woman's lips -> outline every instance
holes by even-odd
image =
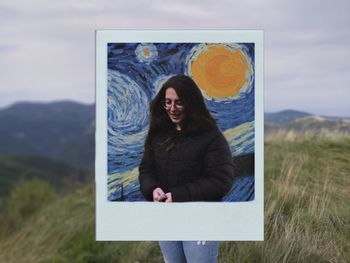
[[[172,113],[174,114],[170,113],[170,117],[171,116],[175,118],[177,118],[181,116],[181,113]]]
[[[170,118],[176,120],[177,120],[181,119],[181,115],[183,114],[179,113],[169,113]]]

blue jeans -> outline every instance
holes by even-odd
[[[217,241],[160,241],[160,247],[164,258],[166,263],[216,263],[218,254],[219,242]]]

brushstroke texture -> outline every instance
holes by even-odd
[[[254,156],[254,44],[250,43],[136,43],[109,43],[108,47],[108,200],[139,201],[144,200],[139,190],[138,178],[138,166],[143,153],[143,144],[148,130],[149,114],[148,104],[157,93],[164,82],[170,77],[177,74],[185,74],[191,76],[197,83],[201,89],[207,106],[229,143],[233,158],[238,157]],[[229,195],[225,197],[225,201],[245,201],[254,199],[254,171],[237,178]]]

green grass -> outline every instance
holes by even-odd
[[[18,181],[24,180],[37,179],[48,182],[56,188],[60,188],[62,187],[67,188],[67,185],[71,185],[86,180],[86,173],[62,162],[51,160],[51,159],[38,156],[12,156],[0,155],[0,197],[4,197],[9,194]]]
[[[274,141],[266,141],[265,146],[265,242],[220,242],[219,262],[347,262],[350,257],[350,210],[349,206],[350,192],[350,139],[314,139],[291,141],[284,140]],[[24,182],[21,187],[22,191],[27,192],[26,196],[31,196],[31,190],[37,193],[28,203],[18,197],[19,189],[15,188],[12,194],[0,203],[3,213],[0,229],[3,234],[0,238],[0,262],[127,262],[163,262],[157,242],[94,242],[95,221],[94,191],[91,185],[64,195],[50,191],[45,185],[38,182],[36,188],[26,187]],[[21,219],[11,227],[11,231],[3,231],[11,225],[11,220],[18,215]],[[51,193],[50,200],[44,203],[40,197]],[[30,213],[20,213],[29,207]],[[10,210],[17,211],[10,217]]]
[[[347,262],[350,257],[350,212],[348,202],[350,195],[350,140],[335,140],[313,139],[314,140],[284,141],[266,141],[265,146],[265,242],[222,242],[219,262]]]
[[[3,232],[0,242],[0,251],[5,252],[0,254],[0,262],[24,262],[28,263],[33,262],[135,262],[131,258],[140,260],[140,262],[154,262],[154,259],[161,260],[161,255],[158,247],[155,242],[95,242],[95,211],[93,186],[90,185],[64,196],[55,193],[56,198],[48,203],[43,202],[44,198],[37,198],[43,195],[34,193],[45,193],[47,186],[44,182],[36,181],[36,187],[32,189],[31,194],[27,193],[24,197],[30,195],[36,198],[30,198],[31,202],[24,200],[15,198],[16,202],[12,199],[13,194],[5,203],[10,205],[9,206],[2,204],[2,212],[3,210],[1,228]],[[11,215],[11,211],[20,209],[28,211],[35,207],[33,214],[25,214],[25,221],[21,216],[14,225],[13,220],[15,217]],[[33,181],[23,181],[20,187],[15,188],[14,192],[28,188],[33,185]],[[4,231],[4,225],[13,231]],[[22,213],[15,213],[16,216]]]

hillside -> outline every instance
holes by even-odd
[[[312,115],[312,114],[305,112],[293,110],[284,110],[282,111],[281,111],[273,113],[265,113],[264,115],[264,119],[265,123],[282,124],[292,122],[300,118],[301,118]]]
[[[7,124],[0,127],[0,149],[7,155],[0,155],[0,262],[12,263],[33,262],[163,262],[157,242],[95,242],[95,204],[94,187],[93,183],[77,189],[65,187],[72,182],[88,177],[87,174],[58,160],[65,160],[81,167],[89,167],[93,161],[94,152],[93,133],[94,120],[89,117],[92,113],[90,106],[83,105],[76,113],[74,109],[77,105],[65,102],[54,105],[16,105],[12,108],[0,111],[0,122]],[[350,210],[348,205],[350,181],[350,152],[349,121],[341,119],[299,114],[287,112],[288,118],[282,118],[280,113],[276,121],[272,119],[265,123],[265,213],[265,242],[221,242],[219,258],[219,263],[238,262],[336,262],[345,263],[350,256]],[[29,153],[41,153],[42,156],[25,156]],[[8,156],[15,152],[20,155]]]
[[[348,176],[350,172],[350,139],[327,140],[319,138],[314,140],[267,142],[265,146],[265,242],[221,242],[218,263],[239,262],[247,263],[252,262],[330,262],[345,263],[350,256],[349,234],[350,230],[350,212],[348,204],[350,180]],[[93,186],[91,185],[63,196],[59,194],[48,203],[42,205],[35,213],[25,217],[16,230],[0,238],[0,262],[15,263],[27,262],[121,262],[125,263],[142,262],[163,262],[157,242],[94,242],[94,233],[95,215]],[[18,211],[17,206],[24,208],[35,204],[20,199],[7,209]],[[0,230],[10,225],[6,216],[0,226]],[[9,212],[4,209],[3,216]],[[36,194],[39,189],[32,189]],[[36,198],[38,203],[42,198]],[[132,226],[125,226],[132,230]],[[44,191],[41,195],[46,196]]]
[[[36,178],[49,183],[55,187],[58,188],[68,184],[72,184],[82,182],[86,180],[86,171],[79,170],[62,162],[54,161],[50,159],[38,156],[6,156],[0,155],[0,196],[5,196],[9,194],[14,186],[21,180],[28,180]]]
[[[78,168],[89,168],[93,167],[94,159],[94,141],[95,109],[94,105],[86,105],[74,102],[66,101],[46,103],[18,103],[4,109],[0,110],[0,141],[0,154],[7,155],[36,155],[63,161]]]
[[[48,204],[42,206],[42,208],[37,210],[36,214],[28,216],[21,224],[19,229],[0,239],[0,262],[12,263],[63,262],[73,262],[77,263],[92,262],[134,262],[131,258],[137,258],[147,263],[161,262],[161,257],[159,249],[156,242],[96,242],[94,229],[95,219],[94,192],[92,186],[86,186],[65,196],[60,197],[53,200]]]
[[[350,137],[350,120],[334,117],[328,117],[312,115],[311,114],[302,117],[290,118],[288,122],[284,122],[279,119],[275,120],[269,117],[265,122],[264,129],[266,139],[296,139],[302,137],[322,137],[329,138]],[[282,116],[284,114],[282,113],[275,113],[279,116]]]

